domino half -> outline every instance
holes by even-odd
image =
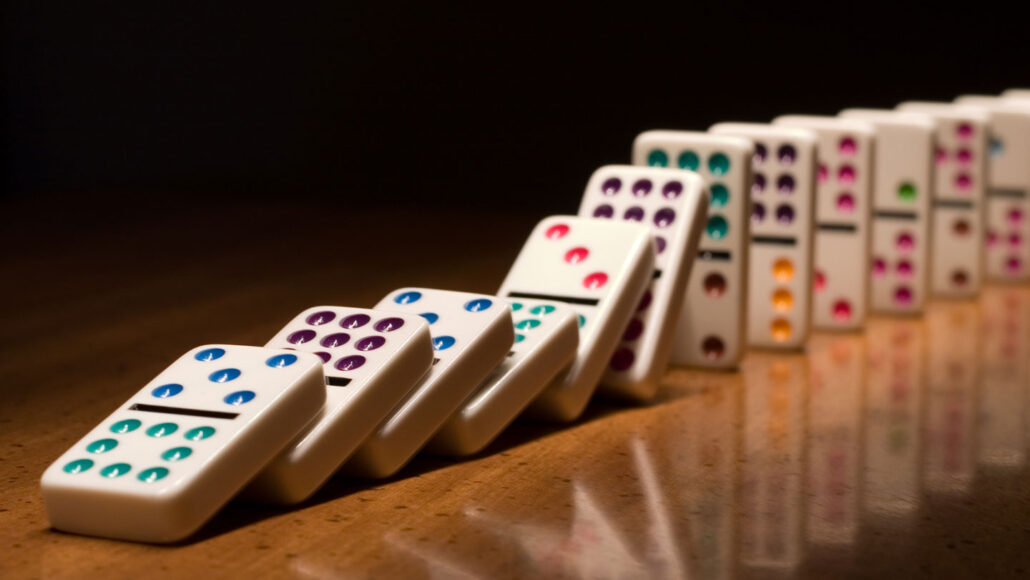
[[[510,310],[505,303],[495,297],[461,292],[420,288],[403,288],[390,293],[374,307],[378,310],[392,310],[419,315],[429,322],[435,356],[430,369],[402,403],[381,423],[344,466],[348,473],[368,477],[386,477],[395,473],[430,439],[505,357],[513,345],[514,331]]]
[[[744,354],[748,290],[747,277],[749,230],[752,143],[746,139],[700,132],[670,131],[649,131],[638,135],[633,146],[633,164],[657,167],[674,166],[698,172],[704,180],[710,196],[705,224],[688,283],[684,305],[676,321],[676,331],[670,360],[673,364],[726,369],[736,368]]]
[[[872,189],[872,209],[870,233],[871,265],[869,272],[870,306],[872,311],[883,314],[921,314],[928,297],[930,242],[929,226],[931,193],[933,186],[933,157],[936,125],[932,119],[922,114],[870,109],[846,109],[839,114],[843,118],[861,120],[875,129],[874,175]]]
[[[987,186],[985,199],[984,273],[989,279],[997,281],[1024,281],[1030,278],[1030,101],[1009,100],[988,96],[965,95],[956,99],[956,103],[981,110],[988,115],[989,135]]]
[[[861,121],[827,117],[788,115],[774,119],[774,124],[812,130],[818,139],[817,151],[818,163],[813,241],[814,279],[812,306],[812,323],[815,328],[827,330],[858,330],[864,327],[868,298],[869,237],[870,194],[873,176],[874,129]]]
[[[601,219],[619,219],[647,224],[652,231],[657,254],[653,278],[623,336],[601,380],[601,389],[607,393],[641,401],[652,398],[668,365],[676,329],[708,204],[703,179],[692,171],[619,165],[610,165],[598,168],[590,178],[579,209],[579,216]]]
[[[749,264],[748,341],[751,346],[779,349],[798,349],[803,347],[810,330],[812,277],[812,234],[816,161],[816,136],[809,130],[763,124],[735,123],[719,123],[709,130],[715,134],[748,138],[754,142],[752,197],[752,220]]]
[[[188,351],[74,445],[43,473],[42,490],[50,523],[57,529],[76,533],[147,542],[173,542],[187,537],[203,524],[296,436],[321,408],[326,398],[321,360],[315,354],[249,346],[207,345]]]
[[[284,504],[297,503],[309,497],[333,474],[378,425],[400,402],[431,366],[434,354],[428,324],[421,316],[414,314],[329,306],[319,306],[305,310],[287,324],[266,346],[313,352],[323,360],[326,380],[326,404],[317,419],[311,422],[291,445],[271,462],[247,487],[246,495],[260,500]]]
[[[898,105],[899,110],[925,113],[937,122],[935,160],[936,166],[932,207],[932,236],[930,278],[931,292],[938,296],[958,298],[975,296],[979,292],[983,244],[983,204],[986,181],[986,165],[988,118],[983,112],[946,103],[906,102]]]
[[[651,279],[655,265],[655,249],[649,229],[640,223],[591,219],[568,216],[551,216],[538,223],[520,252],[497,294],[512,300],[542,300],[569,304],[577,311],[580,337],[576,358],[567,372],[558,376],[529,407],[530,414],[552,420],[571,421],[581,414],[607,366]]]

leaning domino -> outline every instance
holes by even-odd
[[[318,412],[326,399],[321,359],[310,353],[248,346],[208,345],[187,352],[67,451],[42,474],[42,490],[50,523],[57,529],[76,533],[147,542],[174,542],[192,534],[286,446]]]
[[[601,380],[601,390],[609,394],[641,401],[652,398],[667,367],[692,265],[707,207],[707,199],[703,179],[692,171],[618,165],[608,165],[597,169],[590,178],[580,206],[579,216],[600,219],[617,219],[646,223],[652,231],[657,255],[653,279],[611,360]]]
[[[264,501],[283,504],[297,503],[309,497],[327,480],[410,391],[432,364],[433,351],[428,322],[419,315],[367,309],[325,306],[306,309],[284,327],[266,346],[301,350],[316,353],[323,361],[326,380],[326,404],[318,417],[247,486],[246,495]]]
[[[633,164],[657,167],[675,166],[697,172],[704,180],[710,196],[705,224],[688,283],[685,300],[679,316],[670,360],[673,364],[725,369],[735,368],[742,358],[746,344],[746,318],[748,294],[747,274],[751,203],[750,199],[752,143],[746,139],[700,132],[655,130],[639,134],[633,145]]]
[[[571,421],[581,414],[596,387],[651,279],[655,262],[654,244],[648,228],[640,224],[564,216],[551,216],[538,223],[523,247],[498,292],[500,296],[515,300],[529,299],[561,302],[571,305],[579,315],[580,333],[576,358],[568,371],[558,376],[529,407],[530,414],[552,420]]]

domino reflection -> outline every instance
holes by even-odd
[[[969,493],[975,474],[978,361],[979,304],[975,302],[939,302],[928,304],[925,320],[928,341],[927,436],[923,467],[926,487],[932,492],[951,493]]]
[[[776,355],[751,351],[744,365],[748,380],[745,402],[745,422],[740,501],[740,562],[745,568],[784,570],[794,569],[801,563],[803,556],[803,528],[805,504],[802,497],[805,466],[802,457],[806,426],[804,398],[808,389],[808,358],[804,355]]]
[[[813,334],[808,343],[810,380],[808,402],[809,432],[806,457],[806,486],[809,499],[807,515],[807,540],[814,544],[849,545],[855,542],[859,526],[858,515],[861,496],[861,478],[863,459],[861,453],[862,408],[865,380],[865,337],[861,334],[834,335],[826,334]]]
[[[981,359],[980,369],[978,462],[983,465],[1013,469],[1021,467],[1025,461],[1026,431],[1026,390],[1030,384],[1027,355],[1030,344],[1030,290],[1013,287],[985,287],[982,294]]]
[[[920,502],[921,482],[920,458],[923,432],[921,422],[924,404],[924,326],[918,319],[886,318],[871,318],[867,325],[867,385],[865,401],[865,432],[864,509],[873,517],[910,517],[916,512]]]

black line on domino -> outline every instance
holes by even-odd
[[[340,387],[349,385],[353,379],[342,377],[334,377],[326,376],[326,384],[330,386],[340,386]]]
[[[938,199],[933,201],[933,205],[937,207],[941,207],[965,209],[971,209],[975,206],[972,201],[947,199]]]
[[[238,413],[223,412],[183,408],[159,405],[141,404],[134,404],[128,409],[130,410],[168,414],[221,419],[234,419],[238,417]]]
[[[549,300],[573,304],[592,306],[596,306],[600,303],[598,299],[572,297],[524,292],[509,292],[507,297],[514,298],[532,299]]]
[[[878,210],[873,212],[873,217],[884,219],[898,219],[916,221],[918,218],[917,212],[886,210]]]
[[[991,189],[987,191],[987,195],[993,197],[1002,197],[1023,199],[1027,197],[1027,193],[1025,190],[1009,189]]]
[[[853,233],[857,232],[857,226],[853,224],[835,223],[817,223],[817,229],[821,231],[827,231],[848,232]]]
[[[753,236],[751,241],[753,244],[772,245],[776,245],[793,246],[797,244],[796,237],[772,236]]]
[[[719,250],[709,250],[701,249],[698,254],[698,259],[705,261],[730,261],[732,257],[731,251]]]

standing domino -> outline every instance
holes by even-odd
[[[1002,97],[1007,99],[1018,100],[1025,100],[1030,101],[1030,89],[1013,88],[1005,90],[1002,94]]]
[[[579,340],[578,317],[570,306],[560,303],[536,300],[514,300],[508,299],[515,323],[515,341],[507,357],[479,387],[476,391],[444,425],[430,441],[426,448],[433,453],[462,456],[478,452],[491,442],[563,370],[569,366],[575,357]]]
[[[687,284],[707,206],[704,184],[700,176],[691,171],[615,165],[598,168],[590,178],[580,206],[579,216],[603,219],[620,219],[648,224],[653,234],[657,253],[654,277],[633,319],[628,326],[601,380],[601,389],[609,393],[638,400],[647,400],[653,397],[668,364],[677,323],[680,318]]]
[[[857,330],[863,327],[867,311],[868,291],[870,193],[873,175],[874,132],[871,126],[860,121],[826,117],[791,115],[775,119],[774,124],[811,130],[816,134],[819,166],[817,176],[814,242],[814,281],[812,305],[812,323],[815,328],[830,330]]]
[[[987,127],[987,116],[982,112],[946,103],[906,102],[899,105],[898,110],[924,113],[936,120],[936,169],[934,186],[930,280],[932,293],[946,297],[974,297],[979,290],[983,243],[983,203],[986,179]]]
[[[497,298],[461,292],[420,288],[405,288],[390,293],[376,305],[376,309],[400,311],[420,315],[429,322],[436,357],[430,369],[402,403],[375,430],[344,466],[349,473],[368,477],[386,477],[395,473],[432,437],[484,379],[503,361],[513,344],[514,332],[510,310]]]
[[[428,323],[419,315],[354,308],[319,306],[304,311],[283,328],[266,346],[301,350],[315,353],[323,360],[327,394],[323,412],[304,431],[251,482],[246,491],[247,495],[264,501],[287,504],[303,501],[318,489],[344,462],[375,428],[399,403],[432,365],[433,352]]]
[[[748,341],[751,346],[782,349],[797,349],[802,347],[809,333],[811,316],[813,199],[816,167],[816,137],[811,131],[763,124],[721,123],[710,128],[711,133],[748,138],[754,141],[752,199],[752,221],[749,263]]]
[[[870,294],[870,307],[875,312],[886,314],[918,314],[922,312],[928,296],[930,241],[929,229],[930,201],[933,182],[933,159],[935,123],[925,115],[884,110],[848,109],[840,113],[840,117],[860,120],[873,126],[876,133],[874,161],[875,171],[872,194]]]
[[[42,490],[50,522],[55,528],[76,533],[147,542],[173,542],[191,535],[295,437],[320,409],[326,398],[321,360],[314,354],[250,346],[208,345],[188,351],[74,445],[42,474]]]
[[[1030,277],[1030,103],[985,96],[968,95],[957,98],[955,103],[983,110],[989,117],[990,142],[988,158],[987,189],[985,199],[985,274],[989,279],[1004,281],[1024,281]]]
[[[530,406],[529,411],[536,416],[561,421],[571,421],[582,413],[650,281],[655,266],[655,251],[649,229],[638,223],[615,222],[566,216],[551,216],[541,221],[535,228],[520,252],[497,294],[513,300],[536,299],[570,304],[579,314],[580,334],[577,355],[570,369],[550,384]]]
[[[666,167],[675,161],[676,166],[695,171],[704,178],[710,197],[705,225],[687,287],[685,302],[678,320],[671,358],[673,364],[728,369],[736,367],[742,358],[745,346],[747,291],[747,260],[748,256],[750,201],[748,190],[751,184],[750,160],[753,154],[753,146],[747,139],[696,132],[666,131],[648,131],[637,136],[633,148],[633,164]]]

